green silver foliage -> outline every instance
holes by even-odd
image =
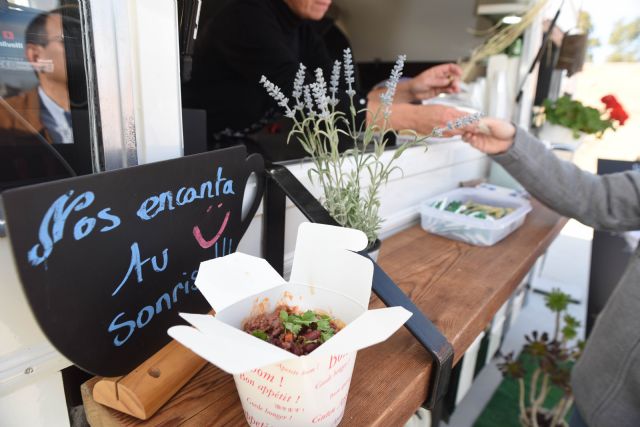
[[[545,298],[546,307],[555,315],[555,328],[553,336],[535,331],[525,336],[526,342],[522,350],[536,365],[531,376],[529,390],[525,390],[525,368],[520,358],[515,359],[513,353],[501,357],[503,362],[498,365],[504,376],[515,379],[519,385],[519,420],[522,426],[537,426],[541,418],[546,418],[546,425],[557,427],[563,426],[564,420],[573,403],[573,397],[570,382],[570,376],[571,368],[580,356],[585,342],[575,340],[581,323],[566,312],[571,299],[569,295],[555,288]],[[545,400],[553,386],[562,391],[562,397],[553,407],[548,409],[544,407]]]
[[[350,50],[345,48],[343,62],[335,61],[328,89],[321,69],[315,70],[315,82],[305,85],[305,66],[301,64],[294,80],[292,98],[295,103],[291,109],[288,104],[289,99],[263,75],[261,82],[267,91],[285,110],[285,115],[294,121],[287,142],[293,140],[299,142],[312,159],[313,167],[307,172],[311,181],[320,185],[323,191],[322,204],[340,225],[364,231],[371,245],[376,241],[382,222],[380,215],[380,191],[394,172],[402,172],[395,162],[409,148],[420,145],[426,147],[426,139],[430,136],[441,136],[448,130],[463,127],[479,120],[480,114],[471,115],[457,119],[455,123],[447,123],[447,128],[436,128],[429,136],[419,137],[415,132],[408,130],[400,132],[407,141],[396,148],[393,152],[384,153],[391,136],[400,134],[390,127],[391,105],[404,63],[405,55],[400,55],[386,83],[387,90],[380,97],[380,106],[375,112],[364,109],[357,110],[354,101],[355,91],[352,85],[355,81],[353,64]],[[345,92],[349,99],[348,113],[336,109],[339,77],[341,67],[344,71]],[[341,151],[340,139],[348,142],[349,149]],[[368,113],[370,120],[364,120]]]

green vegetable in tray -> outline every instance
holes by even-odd
[[[514,211],[515,208],[499,207],[478,203],[471,200],[464,202],[456,200],[447,203],[446,199],[435,202],[432,206],[438,209],[446,211],[465,215],[481,219],[488,219],[493,220],[502,218]]]

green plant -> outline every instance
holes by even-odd
[[[471,115],[446,124],[447,128],[435,128],[431,135],[419,138],[415,132],[408,130],[401,133],[411,136],[409,141],[397,147],[394,152],[384,153],[391,134],[398,135],[389,125],[391,106],[397,84],[401,75],[405,57],[400,55],[386,83],[387,90],[381,97],[380,107],[372,113],[366,109],[356,110],[354,103],[354,69],[350,50],[345,48],[343,62],[335,61],[328,89],[321,69],[315,70],[315,81],[305,85],[305,66],[301,64],[294,81],[292,94],[295,104],[290,108],[289,98],[263,75],[261,81],[267,91],[285,111],[285,115],[293,120],[293,126],[287,141],[297,140],[311,157],[314,165],[308,172],[311,182],[317,180],[323,191],[323,205],[340,225],[361,230],[366,234],[370,244],[375,243],[382,221],[379,214],[380,202],[379,193],[394,171],[401,171],[394,163],[409,148],[423,143],[429,136],[442,136],[445,130],[465,126],[479,119],[479,115]],[[349,100],[348,115],[337,108],[341,66],[344,66],[344,79]],[[340,136],[349,141],[348,149],[340,150]],[[362,120],[367,114],[371,115],[368,120]]]
[[[514,359],[513,352],[503,357],[503,361],[498,366],[505,377],[517,379],[519,386],[519,421],[524,426],[543,426],[554,427],[564,425],[564,420],[573,403],[573,397],[570,382],[570,372],[572,367],[581,354],[584,343],[580,341],[575,341],[580,322],[566,312],[571,297],[555,288],[545,298],[546,305],[555,316],[555,324],[553,336],[535,331],[525,336],[526,342],[522,351],[535,366],[531,378],[529,390],[525,388],[525,367],[521,359]],[[561,392],[560,400],[551,408],[544,408],[545,401],[553,387]]]
[[[599,139],[607,129],[616,129],[614,119],[609,116],[609,110],[602,112],[595,108],[586,106],[579,101],[573,100],[566,94],[554,101],[547,99],[543,101],[545,119],[550,123],[560,125],[569,128],[573,131],[574,138],[578,138],[580,132],[588,134],[595,134]]]

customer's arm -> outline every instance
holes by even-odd
[[[575,218],[581,222],[599,229],[616,230],[625,230],[640,229],[640,173],[634,171],[598,176],[582,170],[573,164],[559,159],[541,143],[527,132],[508,123],[492,119],[483,119],[482,124],[473,131],[464,134],[463,139],[482,151],[489,154],[513,176],[536,198],[563,215]]]

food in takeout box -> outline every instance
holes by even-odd
[[[354,252],[362,250],[367,246],[366,236],[361,231],[318,224],[303,223],[299,228],[290,281],[286,282],[265,260],[240,253],[202,262],[196,281],[197,286],[216,312],[216,316],[191,314],[181,314],[192,326],[174,326],[168,330],[171,336],[226,372],[233,374],[248,425],[281,426],[299,426],[303,425],[336,426],[343,417],[357,350],[384,341],[407,321],[412,314],[400,306],[367,311],[372,286],[373,266],[370,260]],[[316,322],[325,320],[324,316],[344,322],[344,327],[308,354],[299,356],[242,330],[253,319],[265,318],[277,311],[279,318],[283,306],[288,324],[305,323],[315,316]],[[288,319],[293,314],[301,319]]]
[[[302,314],[297,307],[280,306],[271,314],[262,313],[251,317],[243,323],[243,330],[256,337],[286,350],[297,355],[306,355],[310,353],[338,332],[341,328],[339,321],[326,314],[317,313],[310,309]]]

